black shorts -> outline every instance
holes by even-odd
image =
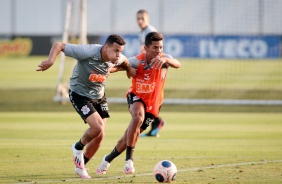
[[[154,120],[156,118],[153,114],[146,112],[146,110],[145,111],[145,117],[143,122],[140,128],[144,130],[146,130],[147,127],[151,125],[151,124]],[[145,110],[146,108],[146,103],[145,105],[144,101],[133,93],[129,93],[127,97],[127,101],[130,108],[130,105],[136,102],[142,102],[144,106]]]
[[[86,123],[85,121],[87,117],[88,117],[95,112],[98,112],[102,119],[111,117],[110,116],[109,113],[108,106],[105,95],[100,99],[96,99],[94,100],[84,96],[82,96],[70,90],[69,91],[69,97],[71,102],[73,106],[77,112],[81,117],[84,121]]]

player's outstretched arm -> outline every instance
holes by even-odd
[[[171,67],[176,68],[176,69],[181,67],[181,66],[180,62],[176,59],[175,59],[170,56],[171,57],[161,56],[163,57],[158,56],[154,58],[151,61],[150,67],[157,68],[155,69],[160,69],[163,65],[167,65],[167,67]]]
[[[111,73],[114,73],[120,71],[124,71],[125,69],[121,66],[116,66],[114,67],[109,69],[110,74]]]
[[[57,56],[61,51],[64,51],[65,47],[65,43],[59,42],[58,42],[54,44],[51,49],[49,55],[48,59],[43,61],[38,65],[38,69],[35,71],[44,71],[51,67],[54,63]]]
[[[177,59],[173,58],[169,58],[165,57],[164,60],[165,58],[165,63],[169,66],[173,68],[177,68],[176,69],[181,67],[181,65],[179,61]]]
[[[127,76],[128,78],[135,77],[136,73],[136,69],[135,69],[131,67],[129,62],[127,58],[125,57],[124,56],[124,61],[123,62],[120,66],[125,70],[126,70]]]

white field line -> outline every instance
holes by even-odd
[[[199,170],[214,169],[226,167],[232,167],[250,165],[255,165],[271,163],[282,163],[282,160],[275,160],[271,161],[267,161],[251,162],[245,162],[230,164],[212,165],[213,166],[199,167],[183,169],[178,170],[178,172],[197,171]],[[88,180],[92,181],[109,180],[119,179],[133,177],[140,177],[144,176],[153,175],[153,173],[151,172],[149,173],[143,173],[131,175],[121,175],[117,176],[103,177],[87,179]],[[25,184],[44,183],[63,182],[71,182],[82,181],[86,179],[76,178],[78,179],[65,179],[47,180],[37,180],[29,182],[28,181],[24,182],[19,182],[15,184]]]

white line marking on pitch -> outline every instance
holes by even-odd
[[[282,162],[282,160],[275,160],[271,161],[267,161],[251,162],[246,162],[230,164],[215,165],[203,167],[201,167],[182,169],[178,170],[178,172],[195,171],[200,170],[213,169],[225,167],[243,166],[246,165],[254,165],[272,163],[278,163]],[[120,179],[124,178],[135,177],[144,176],[153,175],[153,173],[139,173],[141,174],[127,175],[123,175],[107,177],[93,178],[87,180],[97,181],[102,180],[108,179],[106,180]],[[29,182],[20,182],[15,184],[26,184],[43,183],[62,182],[69,182],[82,181],[86,179],[76,178],[78,179],[66,179],[48,180],[37,180]]]

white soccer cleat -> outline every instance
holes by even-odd
[[[75,174],[79,175],[80,177],[84,179],[88,179],[91,178],[88,173],[86,169],[85,168],[83,169],[76,167],[75,166],[75,171],[74,169]]]
[[[84,169],[84,159],[83,150],[76,150],[75,148],[75,144],[72,145],[73,159],[74,163],[76,166],[77,167],[81,169]]]
[[[105,160],[105,157],[108,155],[104,156],[102,162],[101,163],[96,170],[96,174],[106,174],[108,169],[110,165],[110,163]]]
[[[133,166],[133,161],[131,160],[129,160],[125,162],[124,173],[126,174],[130,174],[135,172],[134,165]]]

